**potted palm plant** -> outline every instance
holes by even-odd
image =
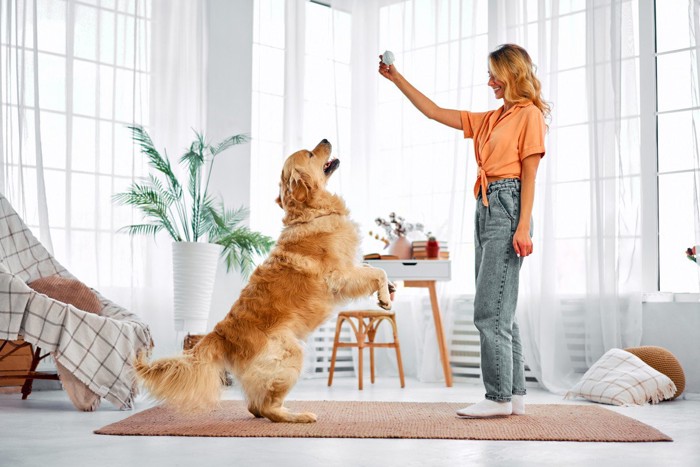
[[[167,154],[161,155],[148,134],[141,126],[131,126],[132,138],[140,147],[142,154],[147,157],[149,166],[155,171],[146,179],[132,183],[128,190],[113,196],[115,202],[137,208],[144,216],[144,223],[125,226],[121,229],[133,235],[145,234],[154,236],[163,230],[173,239],[174,313],[176,330],[197,333],[205,332],[210,307],[218,261],[220,257],[224,259],[228,272],[235,268],[247,279],[253,268],[255,256],[267,254],[274,243],[272,239],[241,224],[248,216],[247,208],[227,209],[221,199],[216,199],[207,192],[214,163],[218,155],[231,147],[248,141],[247,135],[234,135],[216,144],[208,144],[199,132],[187,151],[180,159],[187,177],[186,183],[181,183],[174,171]]]

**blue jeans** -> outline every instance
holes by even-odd
[[[488,207],[483,205],[481,195],[477,199],[475,218],[475,245],[476,289],[474,305],[474,322],[480,333],[482,376],[486,391],[486,399],[497,401],[510,401],[513,395],[526,395],[522,345],[515,315],[518,295],[519,275],[522,259],[516,255],[512,242],[514,233],[519,222],[520,200],[520,181],[516,179],[502,179],[490,183],[487,189]]]

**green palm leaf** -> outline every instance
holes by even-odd
[[[238,134],[225,139],[215,146],[209,146],[209,149],[213,157],[214,156],[235,145],[245,143],[249,141],[249,137],[244,134]]]
[[[131,225],[120,228],[119,231],[125,231],[131,235],[151,235],[155,236],[159,231],[163,230],[164,226],[160,224],[134,224],[136,225]]]
[[[274,244],[274,242],[271,238],[260,233],[249,230],[247,227],[240,227],[219,238],[215,243],[224,246],[223,254],[228,271],[233,268],[238,269],[244,277],[248,277],[252,271],[255,264],[255,256],[261,256],[267,254]]]
[[[149,181],[153,189],[167,206],[169,207],[178,200],[175,194],[163,187],[161,180],[156,177],[152,174],[149,174]]]
[[[179,199],[182,195],[181,191],[181,187],[179,182],[173,171],[168,158],[161,155],[156,148],[147,132],[141,126],[129,126],[132,132],[132,139],[140,145],[142,153],[147,156],[149,164],[165,176],[172,190],[174,197]]]

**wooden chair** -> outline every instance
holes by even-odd
[[[394,348],[396,352],[401,388],[405,387],[404,375],[394,312],[367,310],[360,311],[345,311],[338,314],[336,329],[329,373],[328,386],[332,385],[338,347],[358,347],[359,366],[358,364],[359,389],[363,390],[363,351],[365,347],[370,349],[371,384],[375,382],[374,348]],[[387,343],[374,343],[378,326],[382,321],[387,321],[391,324],[393,332],[393,342]],[[339,340],[342,324],[347,321],[350,325],[356,337],[356,342],[343,342]]]
[[[5,343],[2,352],[12,355],[12,360],[22,352],[32,355],[31,363],[20,368],[20,372],[4,372],[15,368],[9,367],[7,357],[0,369],[0,378],[6,386],[9,381],[23,385],[23,399],[28,396],[34,379],[56,379],[55,375],[36,370],[38,362],[53,352],[57,364],[65,368],[66,379],[75,377],[76,385],[108,400],[120,409],[132,409],[137,392],[133,373],[131,369],[134,355],[151,349],[153,344],[148,326],[140,317],[105,298],[97,290],[92,290],[100,311],[87,312],[69,302],[61,301],[34,289],[29,285],[41,279],[60,278],[80,283],[66,268],[62,266],[34,235],[5,197],[0,192],[0,317],[0,339],[13,342],[22,336],[26,345]],[[83,408],[82,401],[75,408],[91,411],[95,406]]]
[[[34,379],[55,380],[59,380],[59,375],[55,372],[50,372],[36,371],[39,362],[48,356],[49,352],[42,354],[42,350],[37,346],[34,350],[32,345],[20,339],[14,341],[4,340],[0,340],[0,386],[10,386],[21,385],[22,399],[25,400],[32,391],[33,383]]]

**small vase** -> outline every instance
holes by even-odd
[[[388,254],[397,256],[400,259],[411,259],[412,244],[410,240],[403,236],[400,236],[392,241],[389,245]]]

